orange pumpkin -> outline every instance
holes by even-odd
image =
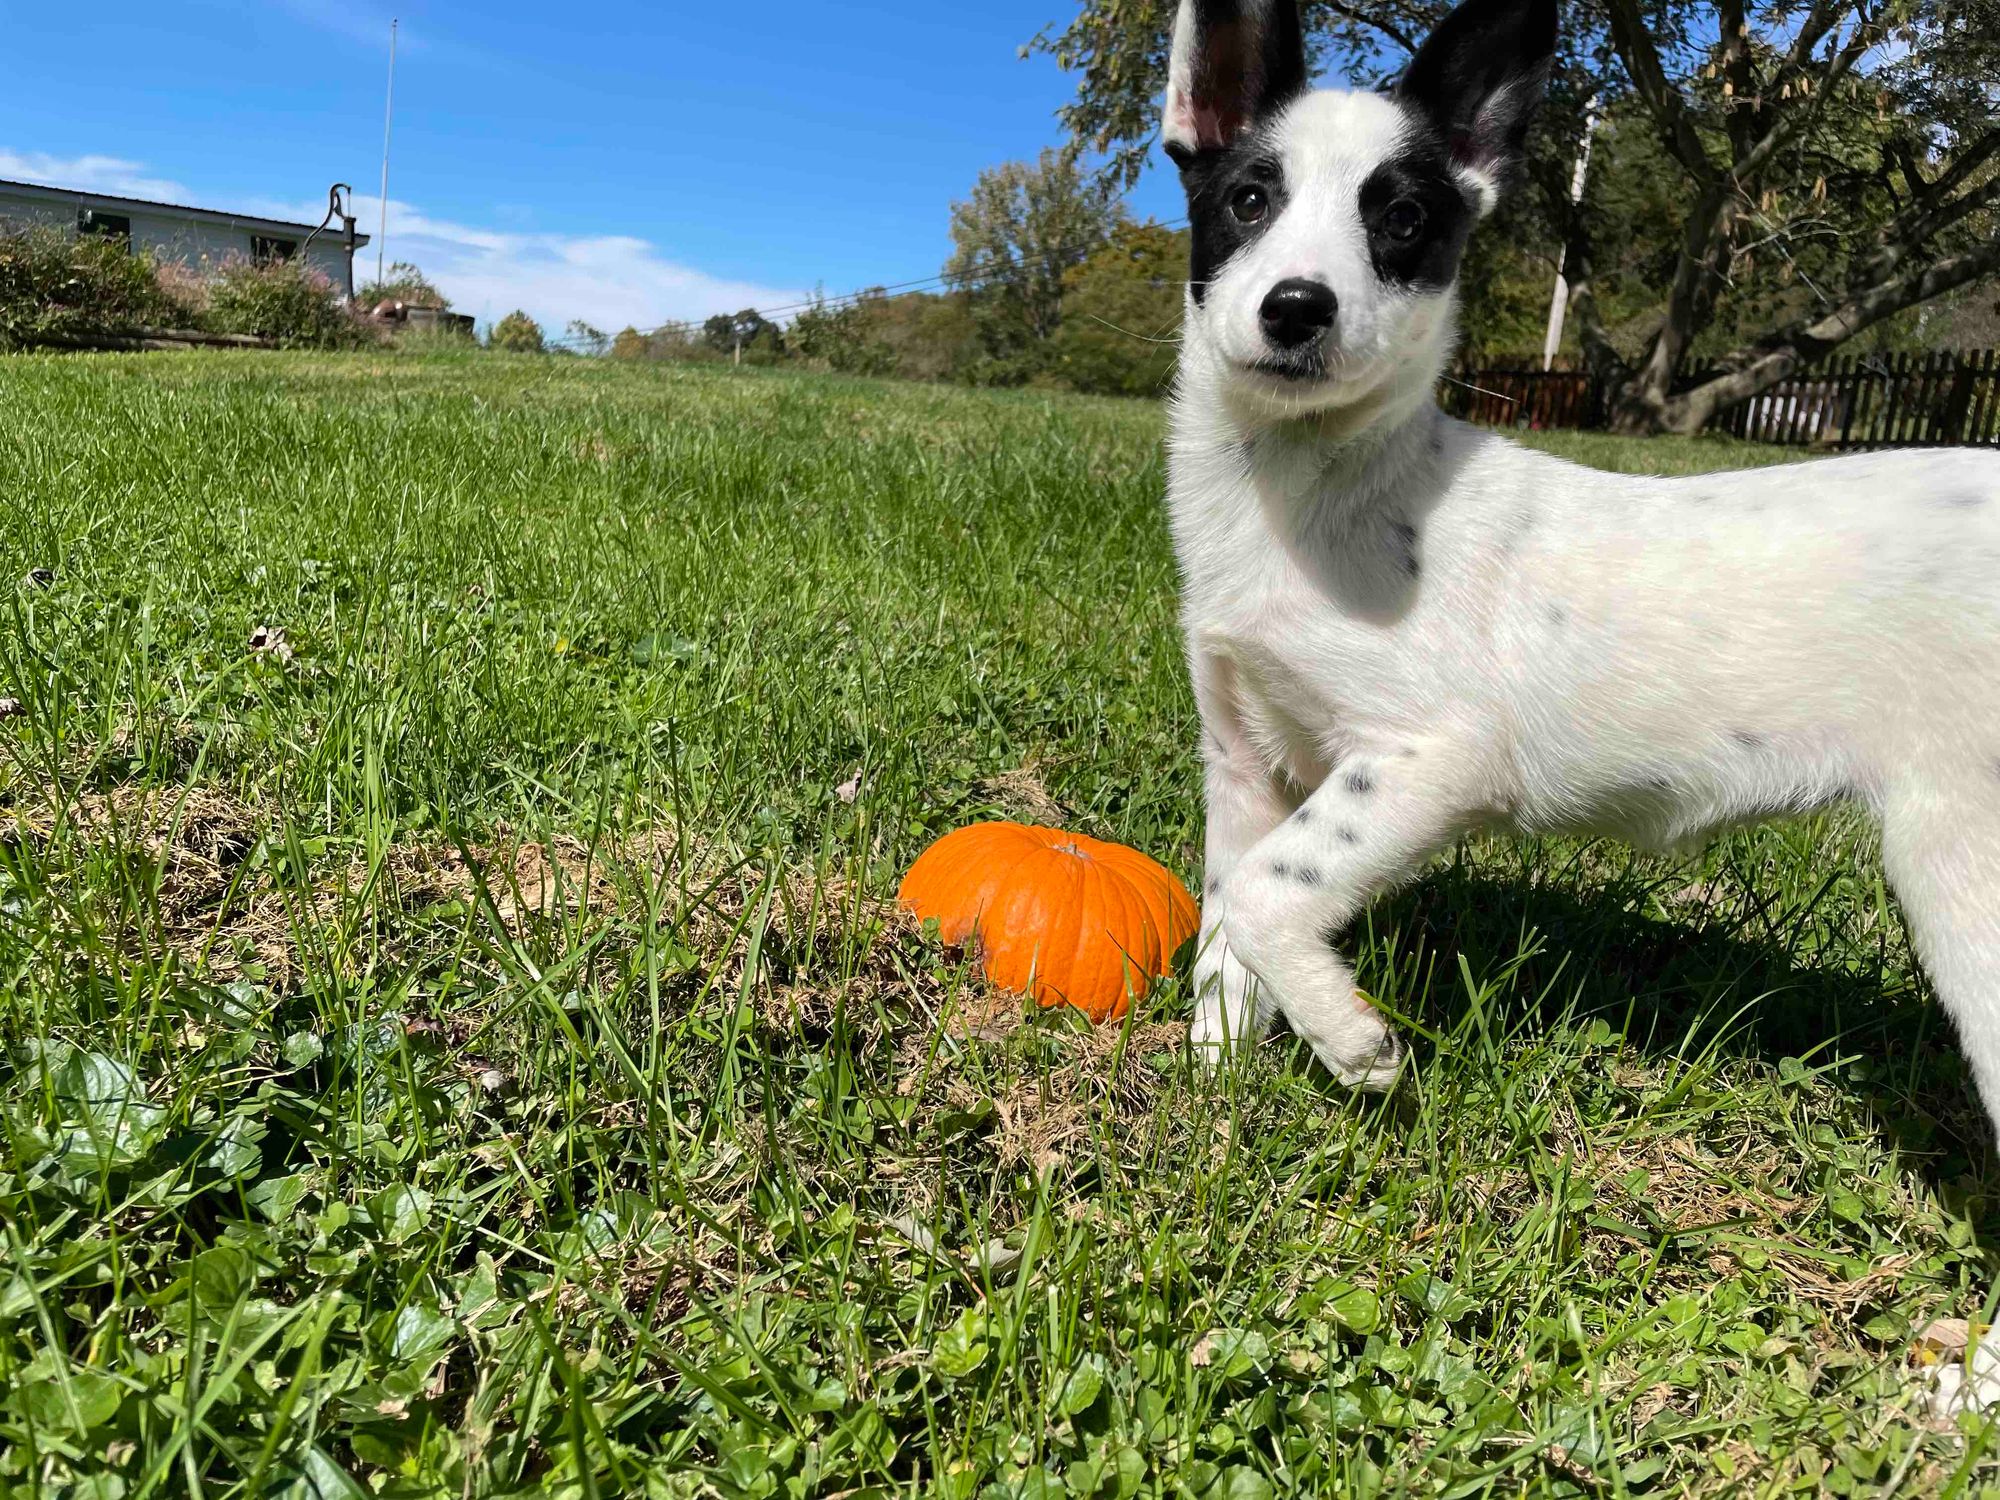
[[[915,861],[899,887],[899,902],[920,919],[937,918],[941,939],[954,946],[976,940],[986,974],[995,984],[1017,992],[1031,992],[1040,1005],[1072,1004],[1097,1021],[1122,1016],[1150,978],[1165,973],[1177,948],[1198,930],[1198,912],[1185,887],[1161,864],[1131,848],[1049,828],[992,821],[959,829],[938,840]]]

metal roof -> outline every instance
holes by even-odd
[[[0,178],[0,192],[18,192],[91,206],[120,207],[159,210],[203,221],[220,223],[252,229],[288,231],[303,235],[313,231],[317,225],[164,202]],[[354,242],[357,247],[369,242],[369,235],[357,233]],[[329,225],[327,233],[337,233],[336,226]]]

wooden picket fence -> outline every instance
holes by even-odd
[[[1755,442],[1836,450],[1917,446],[2000,446],[2000,349],[1837,356],[1722,411],[1709,429]],[[1602,383],[1584,371],[1505,368],[1454,372],[1439,393],[1446,410],[1472,421],[1493,426],[1593,430],[1606,426],[1609,403]],[[1690,378],[1697,382],[1711,372],[1695,371]]]

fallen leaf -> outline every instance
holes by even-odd
[[[862,786],[862,776],[858,771],[852,778],[836,787],[835,794],[842,803],[851,805],[856,801]]]
[[[1212,1333],[1205,1333],[1202,1337],[1189,1351],[1189,1363],[1196,1368],[1204,1368],[1210,1365],[1213,1359],[1215,1346]]]
[[[0,720],[19,716],[25,711],[19,699],[12,697],[0,698]]]
[[[1947,1354],[1955,1354],[1965,1349],[1970,1341],[1970,1323],[1964,1318],[1941,1318],[1933,1321],[1920,1330],[1916,1337],[1916,1347],[1920,1350],[1929,1350]]]

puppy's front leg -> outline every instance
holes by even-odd
[[[1231,879],[1249,850],[1280,825],[1296,805],[1262,762],[1240,723],[1232,694],[1232,671],[1227,661],[1196,656],[1192,678],[1202,718],[1206,825],[1201,927],[1193,976],[1197,1001],[1189,1039],[1198,1053],[1214,1061],[1230,1046],[1254,1041],[1264,1033],[1269,1006],[1260,1004],[1254,979],[1230,948],[1224,932],[1224,917],[1231,900]]]
[[[1422,759],[1407,752],[1396,758],[1357,757],[1342,763],[1286,822],[1257,843],[1231,877],[1224,929],[1228,947],[1249,969],[1295,1031],[1338,1078],[1354,1086],[1381,1089],[1392,1083],[1401,1058],[1401,1045],[1356,986],[1351,971],[1332,949],[1333,939],[1377,891],[1405,877],[1465,825],[1459,800]]]

